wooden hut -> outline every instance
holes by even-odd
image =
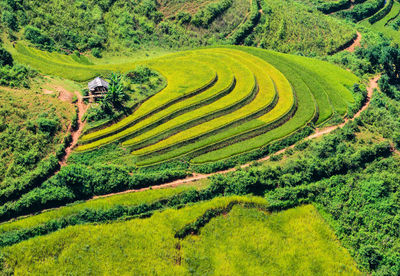
[[[105,96],[105,95],[108,91],[109,87],[109,83],[103,79],[99,77],[97,77],[92,81],[88,83],[89,92],[89,96],[85,98],[88,98],[92,100],[93,100],[97,98],[101,98]]]

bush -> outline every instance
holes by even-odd
[[[60,127],[60,123],[59,123],[58,119],[52,119],[41,117],[37,119],[37,122],[36,122],[40,131],[47,133],[51,135],[55,133]]]
[[[378,21],[385,17],[391,10],[393,6],[394,2],[394,0],[386,0],[388,1],[383,9],[378,12],[372,16],[368,19],[369,23],[373,24]]]
[[[42,33],[42,31],[35,27],[31,26],[26,26],[24,32],[24,37],[33,44],[37,47],[41,49],[50,51],[54,50],[54,42],[51,38],[46,35]]]
[[[101,52],[102,51],[98,48],[93,48],[91,51],[93,56],[97,58],[101,58],[102,57]]]
[[[351,4],[351,0],[339,0],[337,1],[329,1],[325,2],[317,7],[318,10],[326,14],[332,13],[344,9],[349,8]]]
[[[14,31],[17,31],[19,27],[19,25],[16,17],[14,13],[9,11],[5,10],[2,15],[2,22],[4,22],[8,28],[9,28]]]
[[[353,9],[349,10],[346,10],[338,12],[339,15],[352,21],[357,22],[363,19],[373,15],[378,11],[384,7],[385,3],[386,0],[369,0],[362,4],[356,5],[355,5]]]
[[[247,36],[251,33],[254,28],[254,27],[258,22],[260,20],[259,3],[259,2],[255,0],[253,1],[252,2],[251,11],[249,19],[247,19],[245,23],[241,25],[240,26],[237,31],[234,32],[230,39],[230,43],[233,44],[238,45],[236,44],[241,44]]]
[[[5,50],[4,48],[0,47],[0,66],[5,66],[7,65],[12,66],[13,64],[13,59],[10,53]]]
[[[229,8],[230,8],[233,3],[233,0],[221,0],[218,2],[209,4],[202,9],[197,12],[192,19],[192,24],[198,27],[201,27],[206,28],[211,24],[214,19],[221,15]]]
[[[153,71],[149,68],[145,66],[139,65],[132,71],[130,71],[126,73],[126,77],[131,81],[136,84],[143,84],[150,81],[150,78],[158,75],[157,73]]]

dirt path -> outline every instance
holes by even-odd
[[[115,195],[143,191],[153,189],[169,188],[184,185],[192,182],[201,180],[206,179],[214,175],[221,174],[225,174],[236,171],[236,168],[232,168],[227,170],[217,172],[209,174],[194,174],[193,176],[183,179],[177,180],[172,182],[154,186],[140,189],[133,190],[129,190],[122,192],[118,193],[114,193],[102,196],[93,197],[93,199],[99,198],[103,198]],[[360,116],[363,111],[367,109],[369,105],[374,91],[378,86],[378,81],[381,75],[378,75],[371,79],[370,80],[367,89],[368,92],[366,101],[363,107],[357,112],[353,118],[347,119],[341,124],[324,128],[317,128],[314,134],[304,139],[309,140],[317,138],[329,133],[335,130],[344,126],[347,122],[351,121]],[[289,149],[294,148],[294,144],[273,154],[260,159],[254,162],[261,162],[269,160],[272,155],[277,155],[285,152]],[[240,166],[241,168],[245,168],[251,166],[249,165],[255,161]]]
[[[345,51],[354,52],[356,48],[361,47],[361,44],[362,36],[360,32],[357,32],[357,36],[353,43],[349,47],[345,49]]]
[[[66,161],[71,154],[73,149],[77,144],[79,138],[82,133],[85,123],[81,121],[88,107],[84,104],[83,99],[80,93],[76,91],[75,92],[76,97],[77,96],[78,100],[76,105],[78,108],[78,126],[76,130],[73,130],[71,124],[69,127],[67,131],[71,133],[72,137],[72,141],[70,145],[66,148],[64,157],[60,162],[60,166],[62,167],[67,165]]]

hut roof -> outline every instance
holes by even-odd
[[[96,89],[98,87],[104,87],[108,89],[109,87],[109,83],[103,79],[99,77],[97,77],[92,81],[88,83],[88,87],[90,91],[92,91]]]

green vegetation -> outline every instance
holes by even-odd
[[[6,32],[10,41],[21,40],[29,41],[35,48],[71,54],[76,51],[89,53],[98,58],[109,52],[130,52],[141,49],[173,48],[171,49],[192,48],[207,45],[216,45],[229,43],[251,45],[294,53],[300,51],[310,54],[325,54],[333,51],[349,41],[354,34],[354,30],[336,19],[324,16],[321,12],[308,10],[306,6],[290,0],[283,3],[271,0],[254,0],[182,1],[162,1],[148,0],[126,1],[121,0],[98,2],[91,0],[84,0],[70,5],[61,0],[52,0],[45,3],[35,0],[13,1],[1,0],[0,25]]]
[[[399,46],[400,2],[396,0],[167,0],[86,0],[74,1],[0,0],[0,188],[0,274],[132,274],[295,274],[320,275],[343,274],[400,275],[399,165],[400,135],[400,51]],[[97,76],[107,79],[110,86],[105,98],[93,102],[79,96],[88,96],[87,82]],[[378,80],[379,89],[373,92],[371,102],[367,96],[374,84],[370,78]],[[361,47],[344,51],[360,35]],[[228,170],[205,179],[204,174]],[[186,186],[189,177],[202,179]],[[151,189],[166,182],[168,189]],[[367,102],[366,111],[358,112]]]
[[[200,274],[213,273],[211,274],[226,273],[231,275],[238,274],[250,274],[255,275],[267,273],[271,275],[277,275],[281,274],[292,275],[296,274],[300,271],[308,275],[330,275],[340,273],[357,275],[359,273],[348,253],[340,246],[335,237],[317,212],[312,206],[308,205],[282,212],[267,215],[259,210],[236,207],[225,217],[219,216],[201,229],[199,237],[190,237],[183,242],[183,261],[189,270]],[[340,261],[333,256],[341,256]],[[224,252],[223,257],[220,252]]]
[[[380,32],[384,34],[388,37],[392,39],[396,42],[400,42],[400,32],[393,28],[393,23],[394,25],[396,21],[395,18],[397,18],[400,12],[400,4],[398,1],[394,1],[393,4],[386,15],[378,20],[373,20],[374,22],[369,21],[371,20],[365,20],[359,23],[362,25],[370,28],[373,30]],[[381,16],[377,17],[378,18]]]
[[[2,162],[0,164],[0,180],[2,188],[2,193],[20,181],[25,182],[33,175],[35,170],[40,170],[49,166],[47,162],[56,163],[49,167],[58,166],[58,160],[52,155],[57,151],[58,147],[63,146],[65,136],[68,125],[72,118],[73,110],[68,104],[63,104],[49,95],[41,95],[32,91],[24,89],[16,89],[0,88],[0,153]]]
[[[246,267],[254,272],[268,269],[268,265],[259,257],[244,260],[239,256],[248,250],[253,250],[256,256],[266,249],[255,245],[261,240],[269,240],[277,249],[281,243],[291,244],[281,251],[278,257],[269,249],[271,256],[275,255],[283,270],[289,273],[301,264],[301,268],[316,274],[321,272],[336,271],[358,272],[347,252],[341,248],[321,218],[310,205],[290,211],[271,215],[252,208],[267,206],[265,201],[254,198],[236,197],[228,197],[198,204],[178,210],[171,209],[158,213],[147,219],[136,219],[125,222],[94,226],[79,226],[71,227],[48,236],[33,239],[3,250],[3,267],[15,273],[44,273],[54,271],[55,267],[61,273],[75,272],[84,273],[91,271],[114,273],[134,272],[147,273],[162,273],[167,269],[175,274],[188,274],[189,271],[202,273],[208,262],[213,260],[217,261],[210,269],[216,273],[228,267],[232,273],[239,272]],[[199,238],[194,240],[190,237],[181,241],[174,236],[176,231],[200,217],[209,210],[224,209],[233,206],[226,220],[219,218],[214,219],[201,230]],[[229,245],[228,258],[222,260],[213,252],[198,262],[199,256],[194,249],[199,246],[203,251],[218,233],[210,230],[216,225],[227,228],[246,239],[233,239],[231,243],[217,242],[207,249],[216,252]],[[321,254],[299,254],[305,257],[297,259],[293,252],[318,247]],[[40,244],[45,245],[41,250],[41,262],[36,262],[38,256],[35,249]],[[296,228],[296,238],[292,239],[282,233],[291,233]],[[63,252],[57,257],[53,256],[57,247],[57,252]],[[25,248],[25,254],[18,254],[21,248]],[[90,252],[97,252],[96,261]],[[244,247],[248,249],[238,251],[234,249]],[[275,232],[277,228],[282,229],[279,234]],[[130,257],[119,257],[126,253]],[[112,257],[107,252],[114,252]],[[121,232],[125,235],[114,235]],[[67,238],[69,243],[63,243]]]
[[[205,153],[223,148],[208,161],[214,161],[261,147],[272,141],[290,134],[313,120],[319,124],[324,122],[334,114],[345,115],[355,103],[349,89],[358,79],[347,72],[317,61],[311,65],[307,59],[293,56],[283,56],[263,51],[255,51],[245,48],[234,51],[232,49],[219,48],[185,52],[160,59],[147,61],[148,66],[160,67],[159,62],[180,59],[184,65],[189,57],[193,63],[197,60],[217,73],[218,79],[210,87],[206,74],[204,79],[196,78],[199,82],[193,87],[205,87],[201,91],[197,89],[183,95],[193,95],[179,99],[169,91],[175,91],[172,84],[139,107],[132,115],[109,127],[84,135],[81,139],[77,151],[83,151],[105,145],[119,140],[126,146],[134,150],[133,154],[139,156],[137,165],[150,165],[189,153],[192,158]],[[296,73],[290,81],[296,88],[296,103],[293,99],[293,91],[285,77],[272,66],[264,61],[275,63],[276,68],[291,76],[296,68],[302,68],[301,73]],[[284,132],[278,132],[281,136],[268,132],[269,140],[259,135],[283,125]],[[222,63],[229,64],[229,68],[235,68],[233,72],[227,71]],[[305,86],[297,86],[298,80],[304,78]],[[251,138],[266,142],[260,144],[253,141],[246,143]],[[255,76],[256,88],[249,86]],[[221,64],[215,65],[214,58],[219,58]],[[294,119],[293,127],[285,127]],[[249,68],[241,71],[239,65]],[[232,83],[232,72],[235,79],[234,87]],[[201,156],[196,162],[204,163]],[[169,71],[163,71],[163,76],[167,75]],[[342,83],[336,82],[339,77]],[[215,98],[215,93],[221,96]],[[255,73],[253,77],[249,71]],[[235,145],[240,142],[240,146]],[[258,55],[261,59],[254,56]]]
[[[386,0],[368,0],[366,1],[362,1],[362,3],[355,5],[352,9],[340,11],[337,14],[340,16],[352,21],[357,22],[374,15],[376,13],[380,10],[385,7]],[[387,2],[391,2],[392,1],[388,0]]]

